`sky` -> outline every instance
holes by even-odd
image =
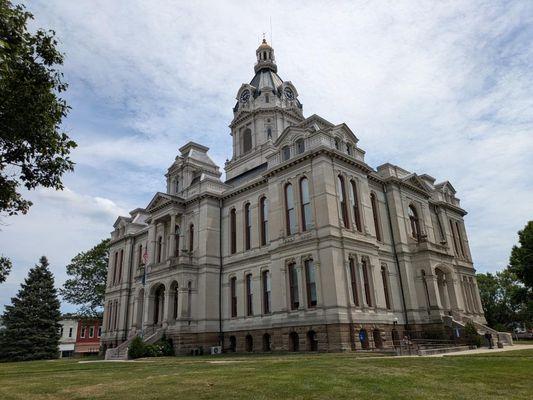
[[[505,267],[518,232],[533,216],[533,2],[529,1],[280,1],[240,1],[34,0],[25,4],[35,16],[30,28],[54,29],[65,57],[63,72],[69,87],[65,97],[72,108],[62,127],[79,144],[72,154],[75,171],[64,176],[65,191],[38,189],[26,195],[35,203],[27,215],[4,218],[0,230],[0,253],[13,259],[14,267],[9,279],[0,286],[0,310],[18,290],[28,271],[44,253],[49,259],[58,287],[66,280],[65,267],[77,253],[90,248],[109,235],[116,218],[137,207],[145,207],[157,191],[165,191],[164,174],[184,143],[193,140],[210,147],[209,154],[220,167],[231,154],[230,122],[238,88],[252,79],[255,52],[264,32],[274,48],[280,77],[295,84],[306,116],[317,114],[334,123],[347,123],[359,139],[358,145],[366,152],[366,162],[374,168],[388,161],[418,174],[427,173],[439,181],[450,180],[468,213],[465,222],[477,272],[493,272]],[[74,311],[73,305],[63,304],[62,311]]]

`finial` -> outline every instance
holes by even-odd
[[[266,37],[265,39],[266,34],[267,33],[263,32],[263,38],[262,43],[266,43],[264,44],[268,43],[266,41]]]

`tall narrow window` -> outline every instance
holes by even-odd
[[[289,285],[291,309],[294,310],[299,308],[299,298],[298,279],[298,275],[295,263],[288,264]]]
[[[466,254],[462,238],[460,226],[458,221],[455,222],[458,238],[459,246],[463,257],[466,257]]]
[[[268,219],[269,209],[268,200],[266,197],[262,197],[260,201],[260,212],[261,234],[261,245],[266,245],[268,240],[269,235],[268,226]]]
[[[385,298],[386,308],[390,310],[391,308],[388,280],[387,274],[387,270],[385,266],[381,266],[381,275],[383,283],[384,293]]]
[[[409,205],[408,210],[408,214],[410,222],[411,232],[412,237],[419,241],[420,238],[420,229],[419,220],[416,209],[413,205]]]
[[[287,184],[285,187],[285,192],[286,214],[286,222],[287,234],[290,235],[294,234],[296,231],[296,220],[295,215],[294,202],[293,189],[291,184]]]
[[[157,261],[158,263],[161,262],[162,256],[162,236],[159,236],[157,242]]]
[[[379,210],[375,193],[371,193],[370,197],[371,199],[371,204],[376,235],[376,239],[379,241],[383,240],[382,239],[381,232],[379,221]]]
[[[346,144],[346,151],[348,155],[352,155],[352,148],[351,144],[347,143]]]
[[[334,146],[336,150],[340,150],[340,142],[338,138],[335,138],[334,141]]]
[[[192,314],[192,283],[193,282],[189,281],[187,287],[187,297],[188,301],[187,303],[188,305],[187,310],[187,314],[188,318],[191,318]]]
[[[179,181],[177,178],[175,181],[175,193],[178,193],[179,191]]]
[[[235,209],[231,209],[230,214],[230,250],[231,254],[237,253],[236,252],[236,211]]]
[[[173,296],[173,317],[175,320],[178,319],[178,314],[179,316],[178,309],[179,289],[177,283],[172,294]]]
[[[195,225],[191,224],[189,230],[189,252],[192,253],[194,249],[194,226]]]
[[[246,129],[244,132],[243,137],[243,153],[245,153],[249,152],[252,148],[252,134],[250,129]]]
[[[317,303],[316,277],[316,272],[313,260],[306,260],[304,263],[305,271],[306,283],[307,305],[309,308],[316,307]]]
[[[282,161],[286,161],[290,159],[290,150],[289,146],[284,146],[282,149]]]
[[[302,154],[305,150],[305,146],[304,139],[298,139],[296,142],[296,146],[297,154]]]
[[[302,231],[306,231],[312,223],[312,216],[310,203],[309,186],[308,179],[304,177],[300,181],[300,199],[301,205],[302,227]]]
[[[357,289],[357,277],[356,264],[354,258],[350,258],[349,261],[349,266],[351,285],[352,296],[355,306],[359,306],[360,305],[359,300]]]
[[[341,218],[344,228],[349,228],[349,223],[347,206],[346,201],[346,194],[344,182],[344,178],[340,175],[337,177],[338,189],[338,194],[340,203],[341,213]]]
[[[252,317],[253,313],[253,295],[252,278],[252,274],[247,274],[245,278],[246,291],[247,309],[247,315]]]
[[[139,244],[138,251],[138,267],[140,267],[142,265],[143,261],[143,249],[142,244]]]
[[[245,250],[249,250],[251,247],[251,219],[252,221],[251,214],[251,207],[249,202],[245,206],[244,210],[245,224]]]
[[[117,266],[118,260],[118,252],[115,252],[114,255],[114,264],[113,268],[112,285],[115,285],[116,283]]]
[[[358,194],[357,193],[357,185],[354,179],[350,181],[351,191],[351,195],[350,199],[354,216],[354,220],[356,227],[356,229],[360,232],[362,231],[361,214],[360,214]]]
[[[452,220],[452,219],[449,220],[454,246],[455,252],[457,256],[460,256],[458,244],[456,235],[455,233],[454,224]]]
[[[232,277],[230,280],[230,288],[231,308],[231,317],[236,317],[237,315],[237,302],[236,281],[236,277]]]
[[[175,245],[175,252],[174,256],[179,256],[180,235],[181,231],[180,232],[180,227],[177,225],[175,228],[175,233],[174,237]]]
[[[370,284],[368,267],[367,262],[364,258],[361,263],[362,265],[363,278],[364,284],[365,298],[366,302],[369,307],[373,307],[372,306],[371,285]]]
[[[120,254],[118,268],[118,282],[120,285],[122,278],[123,260],[123,254],[124,252],[122,248],[120,251]]]
[[[267,139],[272,139],[272,130],[269,126],[267,129]]]
[[[270,272],[268,271],[263,271],[262,273],[262,277],[263,299],[263,310],[264,314],[270,314],[271,310],[271,285]]]

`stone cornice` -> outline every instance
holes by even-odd
[[[430,201],[430,203],[443,208],[446,208],[459,214],[463,216],[467,215],[467,211],[460,207],[440,200],[438,201]]]

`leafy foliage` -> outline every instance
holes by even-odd
[[[165,336],[160,340],[153,344],[148,344],[144,343],[142,339],[137,336],[132,341],[128,348],[128,354],[129,358],[133,359],[145,357],[155,357],[170,356],[174,355],[174,351],[172,343],[170,339]]]
[[[28,276],[22,285],[16,297],[12,298],[12,305],[5,306],[5,311],[2,319],[6,328],[0,332],[0,360],[17,361],[58,358],[59,335],[60,305],[54,285],[54,278],[49,269],[48,260],[43,256],[35,267],[30,270]]]
[[[468,321],[465,325],[463,332],[465,340],[466,340],[467,344],[471,345],[475,345],[477,347],[481,347],[482,343],[482,337],[479,335],[475,326],[472,322]]]
[[[2,256],[0,256],[0,283],[5,282],[12,268],[12,264],[11,260],[6,257]]]
[[[529,221],[524,228],[524,229],[518,232],[520,246],[514,246],[511,253],[509,269],[513,272],[524,285],[527,288],[531,291],[533,290],[533,221]]]
[[[72,259],[70,264],[66,267],[67,273],[70,278],[66,280],[60,293],[65,300],[73,304],[80,305],[79,314],[90,317],[100,315],[104,300],[106,284],[106,280],[109,255],[109,239],[107,239],[85,252],[81,252]]]
[[[28,20],[33,19],[33,15],[25,10],[23,5],[13,6],[9,0],[0,0],[0,211],[12,215],[27,212],[32,203],[23,198],[19,190],[21,185],[30,190],[39,186],[57,189],[63,189],[61,178],[65,172],[73,170],[73,163],[68,156],[76,144],[68,135],[60,131],[60,124],[69,111],[66,101],[58,96],[67,88],[62,73],[56,68],[63,63],[63,55],[56,49],[57,43],[55,32],[41,30],[31,33],[27,31]]]

